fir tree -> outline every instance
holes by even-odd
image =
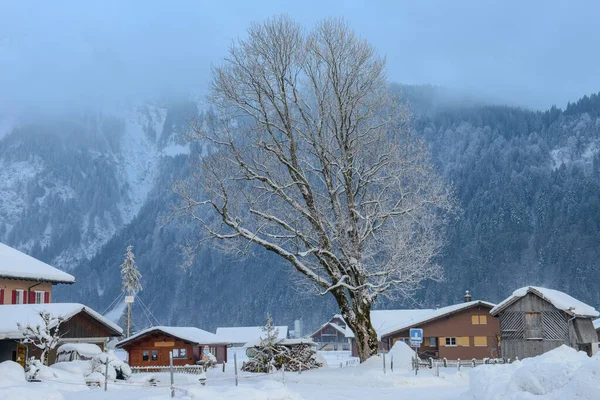
[[[127,252],[125,255],[125,260],[121,266],[122,286],[122,290],[130,295],[136,294],[143,289],[140,283],[140,280],[142,276],[139,271],[135,262],[135,258],[134,254],[132,250],[134,246],[130,245],[127,248]]]

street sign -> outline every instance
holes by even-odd
[[[418,347],[422,344],[423,340],[423,331],[422,329],[412,328],[409,333],[410,337],[410,340],[412,347]]]

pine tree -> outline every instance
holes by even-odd
[[[141,291],[142,287],[140,283],[140,280],[142,276],[139,271],[135,262],[135,258],[134,254],[132,250],[134,246],[130,245],[127,248],[127,252],[125,255],[125,260],[121,266],[122,286],[122,290],[129,295],[134,295]]]
[[[122,291],[126,293],[128,296],[132,296],[143,290],[140,281],[142,276],[137,268],[133,251],[132,252],[133,246],[130,244],[127,248],[127,252],[125,255],[125,260],[121,266],[122,286]],[[131,302],[127,301],[127,337],[129,337],[131,333]]]

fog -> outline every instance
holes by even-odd
[[[387,56],[389,80],[402,83],[442,85],[495,102],[541,109],[555,104],[561,107],[583,95],[600,90],[600,75],[598,45],[600,37],[596,19],[600,12],[600,2],[472,1],[274,1],[66,1],[41,1],[37,2],[0,0],[0,114],[32,108],[46,112],[81,107],[108,107],[163,96],[187,94],[204,95],[212,66],[220,62],[232,40],[243,35],[250,22],[263,20],[275,14],[287,13],[308,28],[322,17],[339,16],[346,18],[359,34],[373,43],[381,54]]]

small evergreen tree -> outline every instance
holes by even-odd
[[[133,295],[137,293],[143,289],[140,283],[140,280],[142,276],[137,267],[134,254],[132,250],[134,246],[130,245],[127,247],[127,251],[125,255],[125,260],[121,266],[122,286],[122,290],[129,295]]]

